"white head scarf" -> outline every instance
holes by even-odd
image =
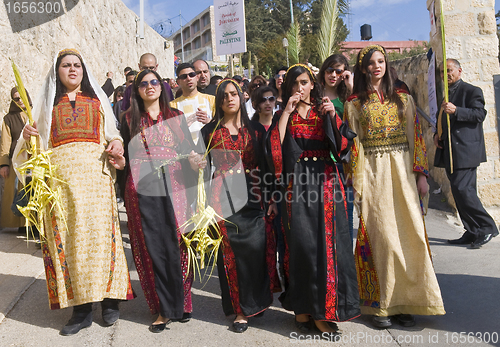
[[[116,126],[115,117],[109,99],[96,80],[93,76],[80,53],[74,49],[64,49],[55,56],[53,66],[49,71],[35,100],[33,111],[33,118],[37,123],[37,129],[40,135],[40,143],[43,150],[47,150],[52,120],[52,115],[54,100],[56,92],[56,63],[59,56],[66,55],[76,55],[81,61],[83,66],[85,66],[88,78],[93,89],[101,104],[101,111],[104,115],[104,132],[105,138],[108,143],[116,139],[123,141]],[[17,170],[27,159],[27,153],[21,149],[25,148],[26,143],[21,132],[20,138],[19,138],[12,158],[13,166],[20,180],[24,181],[24,177],[21,176]]]

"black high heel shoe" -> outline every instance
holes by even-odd
[[[153,333],[159,333],[165,330],[167,323],[164,323],[160,324],[151,324],[149,328],[149,331]]]
[[[163,331],[170,322],[173,320],[169,319],[164,323],[156,324],[152,323],[149,328],[149,331],[153,333],[159,333]]]
[[[295,325],[298,330],[303,333],[310,333],[313,328],[313,323],[311,319],[310,319],[306,322],[300,322],[295,319]]]
[[[232,326],[233,326],[234,331],[238,333],[242,333],[246,331],[248,328],[248,323],[233,322]]]

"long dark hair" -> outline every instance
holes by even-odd
[[[253,92],[251,99],[252,101],[252,106],[255,110],[255,112],[252,118],[252,121],[260,122],[260,109],[258,108],[259,104],[260,104],[264,101],[263,96],[266,92],[271,92],[275,98],[277,95],[277,93],[276,89],[269,86],[266,86],[258,88]]]
[[[235,87],[237,91],[240,101],[240,116],[241,126],[249,127],[249,123],[250,121],[246,109],[245,104],[245,100],[243,94],[239,85],[235,80],[229,79],[225,79],[221,81],[217,87],[215,98],[215,112],[214,116],[211,121],[212,122],[219,123],[222,119],[224,117],[224,113],[222,109],[222,105],[225,99],[225,90],[228,84],[232,83]]]
[[[353,94],[356,94],[361,103],[364,104],[369,98],[369,92],[374,89],[371,83],[371,74],[368,69],[370,59],[374,52],[376,51],[380,52],[379,48],[383,49],[383,53],[386,64],[386,70],[381,82],[381,90],[385,99],[395,103],[398,108],[398,116],[401,122],[403,118],[404,104],[394,87],[394,81],[390,72],[390,64],[387,58],[387,52],[381,45],[370,49],[361,58],[361,54],[365,51],[361,50],[358,54],[355,67]],[[362,72],[366,70],[366,74]]]
[[[333,54],[326,59],[323,63],[319,71],[318,76],[319,81],[324,88],[325,84],[325,72],[327,68],[332,67],[336,65],[344,65],[344,70],[349,70],[349,63],[346,57],[342,54]],[[349,91],[344,81],[341,81],[337,86],[337,94],[341,102],[345,102],[349,95]]]
[[[156,78],[160,81],[161,89],[161,93],[159,99],[159,104],[163,119],[167,119],[173,116],[169,104],[169,98],[164,85],[160,76],[155,70],[145,69],[138,74],[134,80],[132,89],[129,113],[131,138],[141,132],[141,118],[145,116],[146,111],[144,106],[144,102],[139,93],[139,85],[146,74],[154,74]]]
[[[66,87],[62,83],[59,76],[58,70],[61,64],[63,58],[68,55],[73,55],[77,57],[82,65],[83,71],[83,76],[82,81],[80,87],[82,94],[92,98],[97,98],[96,94],[91,85],[86,68],[82,61],[81,57],[74,53],[69,52],[61,55],[57,58],[56,65],[56,92],[54,100],[54,106],[58,104],[62,96],[64,96],[67,92]]]
[[[310,97],[311,99],[311,103],[318,107],[322,104],[322,90],[321,86],[317,81],[312,71],[301,64],[297,64],[289,68],[285,76],[282,86],[282,90],[283,110],[287,104],[289,99],[292,95],[292,89],[298,76],[306,72],[309,78],[314,85],[314,87],[311,91]]]

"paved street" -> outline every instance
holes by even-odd
[[[60,336],[59,331],[71,316],[71,309],[50,311],[48,303],[41,251],[14,230],[0,230],[0,346],[238,346],[286,346],[302,344],[325,345],[327,336],[316,336],[317,341],[311,340],[314,336],[299,335],[294,329],[293,314],[282,309],[276,297],[273,305],[263,317],[249,319],[250,329],[241,335],[228,330],[233,318],[223,316],[216,271],[206,285],[196,282],[193,289],[193,319],[187,323],[172,323],[166,327],[170,328],[159,334],[151,334],[147,328],[154,318],[149,313],[132,259],[125,221],[125,213],[120,214],[133,288],[137,295],[136,299],[121,304],[121,318],[113,327],[103,327],[99,305],[94,303],[94,322],[92,326],[71,337]],[[465,247],[448,245],[445,240],[459,237],[462,232],[448,208],[441,200],[441,195],[434,195],[431,199],[431,205],[426,222],[435,268],[441,288],[447,315],[433,317],[417,316],[417,326],[407,329],[394,324],[391,329],[377,330],[371,327],[368,317],[362,317],[350,322],[339,323],[344,338],[336,344],[341,346],[500,346],[500,236],[479,250],[470,250]]]

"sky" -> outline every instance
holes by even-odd
[[[428,40],[430,29],[429,13],[426,9],[426,0],[351,0],[351,34],[347,41],[360,41],[360,27],[364,24],[370,24],[372,28],[372,41]],[[146,23],[152,26],[158,23],[163,23],[165,27],[170,29],[174,32],[180,28],[180,20],[179,13],[181,13],[183,25],[188,22],[201,12],[211,5],[214,1],[206,0],[145,0],[145,13]],[[139,15],[139,0],[122,0],[130,9]],[[496,1],[495,10],[500,10],[500,1]]]

